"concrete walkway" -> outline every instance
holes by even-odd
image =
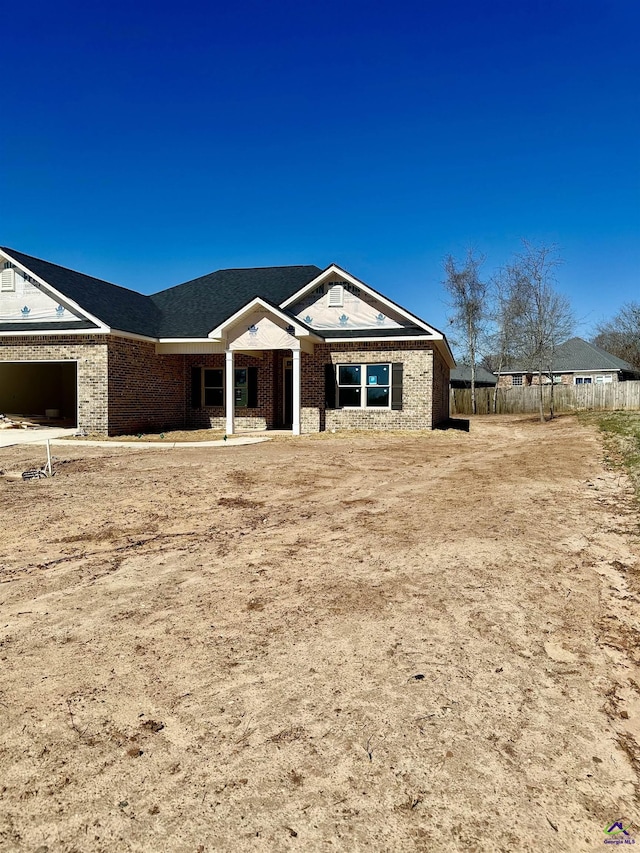
[[[77,440],[72,439],[54,440],[50,443],[58,447],[70,445],[77,446],[108,447],[121,447],[134,449],[138,448],[157,449],[192,448],[205,447],[217,447],[254,444],[270,440],[268,436],[260,437],[232,436],[226,440],[198,441],[191,442],[185,441],[172,442],[163,440],[155,442],[133,441]]]
[[[4,429],[0,430],[0,448],[25,444],[46,444],[47,440],[54,440],[62,438],[64,436],[72,436],[77,432],[77,428],[43,427],[42,428],[14,429]]]
[[[0,448],[24,444],[39,445],[46,445],[47,439],[58,448],[65,446],[112,447],[121,447],[133,449],[165,449],[232,446],[254,444],[270,440],[270,436],[263,435],[259,437],[240,435],[230,436],[225,442],[223,439],[207,441],[183,441],[179,442],[163,441],[152,442],[146,441],[118,441],[88,440],[65,438],[76,434],[77,429],[53,428],[46,427],[39,429],[12,429],[0,430]]]

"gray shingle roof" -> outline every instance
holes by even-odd
[[[553,371],[558,373],[567,372],[606,371],[616,371],[631,372],[637,375],[638,371],[633,365],[578,337],[574,337],[562,344],[557,349],[553,364]],[[526,372],[532,370],[531,366],[516,363],[502,370],[501,373],[520,372]]]
[[[219,270],[151,295],[146,295],[8,248],[0,247],[7,254],[83,309],[114,329],[155,338],[205,338],[216,327],[258,296],[276,308],[323,272],[315,265],[289,266]],[[378,328],[364,331],[355,329],[310,330],[324,339],[370,337],[393,338],[399,335],[428,336],[420,326],[410,325],[401,329]],[[89,321],[79,319],[75,321],[35,324],[33,328],[43,331],[86,329],[94,327]],[[28,328],[19,322],[0,324],[0,332]],[[297,324],[306,325],[296,318]]]
[[[277,306],[323,272],[314,265],[302,266],[294,266],[220,270],[157,293],[150,297],[161,316],[158,336],[163,338],[194,337],[206,337],[212,329],[231,316],[255,298],[260,297],[272,304]]]
[[[467,366],[459,366],[461,367],[452,368],[450,372],[450,381],[470,384],[471,380],[471,368]],[[476,366],[476,384],[493,385],[497,384],[497,376],[484,368]]]
[[[321,270],[314,265],[220,270],[148,296],[25,254],[9,248],[0,247],[5,252],[63,295],[114,329],[152,337],[206,337],[210,331],[253,299],[259,296],[277,306],[320,274]],[[5,324],[1,331],[15,329],[19,324]],[[90,324],[84,323],[71,328],[89,328]],[[56,323],[52,329],[64,329],[63,324]],[[45,329],[45,325],[38,325],[37,329]]]

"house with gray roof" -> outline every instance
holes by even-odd
[[[219,270],[148,296],[9,248],[0,248],[0,412],[68,423],[90,432],[117,434],[200,427],[224,429],[228,435],[240,429],[290,428],[294,434],[341,429],[428,429],[449,418],[449,373],[455,362],[444,334],[334,263],[324,269],[311,265]]]
[[[451,388],[467,389],[471,387],[471,367],[463,365],[451,369],[450,374],[450,380]],[[475,369],[475,386],[478,388],[494,387],[497,382],[497,376],[489,371],[485,368],[478,365]]]
[[[556,351],[553,361],[553,382],[557,384],[581,385],[594,384],[604,384],[621,381],[640,379],[640,371],[629,363],[578,337],[574,337],[559,346]],[[500,371],[498,378],[498,386],[506,388],[538,384],[538,374],[532,366],[521,363],[515,363]],[[544,384],[551,384],[551,376],[543,375],[542,380]]]

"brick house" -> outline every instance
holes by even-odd
[[[640,371],[631,364],[604,350],[578,337],[574,337],[557,347],[553,361],[553,384],[576,385],[605,384],[613,382],[640,379]],[[539,385],[539,376],[531,367],[523,364],[514,364],[501,371],[498,377],[498,387],[505,388]],[[543,384],[551,384],[551,376],[543,374],[542,379]]]
[[[289,427],[296,434],[333,429],[430,429],[449,417],[449,373],[455,363],[444,334],[335,265],[325,268],[299,266],[221,270],[148,296],[6,248],[0,248],[0,412],[57,418],[92,432],[113,434],[191,427],[221,428],[231,435],[236,429]]]

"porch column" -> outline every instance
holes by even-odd
[[[231,436],[234,432],[234,415],[235,393],[234,368],[234,352],[231,350],[225,350],[225,401],[226,423],[226,434]]]
[[[293,390],[292,397],[292,406],[293,410],[292,417],[292,431],[293,435],[301,435],[301,351],[295,348],[292,352],[292,380]]]

